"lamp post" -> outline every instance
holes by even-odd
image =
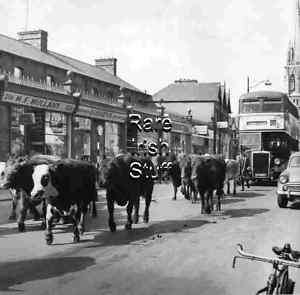
[[[158,125],[158,140],[157,144],[159,153],[161,153],[161,144],[163,140],[163,132],[162,125],[161,123],[159,127]],[[162,119],[168,114],[165,114],[165,105],[164,107],[161,103],[158,107],[157,112],[158,110],[158,115],[162,121]]]
[[[127,153],[128,149],[128,120],[129,116],[132,111],[133,107],[127,103],[129,102],[126,101],[126,97],[124,94],[125,89],[122,87],[120,87],[120,94],[117,99],[118,101],[126,111],[126,117],[124,129],[124,136],[125,150]]]
[[[213,130],[213,153],[216,154],[216,143],[217,127],[217,123],[215,117],[211,117],[211,119]]]
[[[69,95],[71,96],[75,106],[69,118],[68,129],[68,134],[71,134],[68,138],[68,157],[72,157],[73,136],[72,135],[74,130],[75,124],[75,116],[79,108],[80,103],[82,94],[80,90],[79,90],[75,87],[76,85],[73,79],[74,79],[74,72],[70,70],[66,72],[66,76],[67,80],[63,83],[68,94]]]
[[[250,86],[250,80],[248,75],[247,77],[247,93],[249,93],[251,89],[252,89],[263,83],[264,83],[265,86],[269,86],[272,85],[272,82],[268,79],[263,80],[259,81],[254,84]]]

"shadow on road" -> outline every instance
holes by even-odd
[[[228,204],[240,202],[245,202],[245,199],[239,198],[228,196],[226,196],[225,199],[221,200],[221,203],[224,204]]]
[[[15,285],[25,283],[31,281],[46,279],[60,276],[65,274],[83,270],[95,264],[95,259],[88,257],[61,257],[55,258],[34,259],[4,263],[0,263],[0,291],[17,291],[22,292],[22,290],[11,288]]]
[[[288,207],[291,209],[298,210],[300,210],[300,202],[293,202],[295,203],[290,203],[292,204]]]
[[[112,233],[109,231],[105,231],[100,234],[96,235],[93,241],[97,243],[96,245],[92,245],[87,247],[88,248],[126,244],[142,240],[153,240],[159,238],[161,238],[161,234],[170,233],[174,233],[183,232],[186,230],[193,228],[197,228],[209,223],[216,223],[210,221],[194,219],[188,220],[170,220],[155,222],[152,223],[149,227],[135,228],[130,231],[127,231],[123,229],[116,232],[117,233]]]
[[[239,198],[252,198],[261,197],[265,196],[265,194],[259,193],[257,193],[253,191],[247,191],[245,192],[238,192],[237,195]]]
[[[224,211],[224,215],[229,215],[229,217],[234,218],[245,217],[249,217],[260,214],[265,213],[271,210],[267,209],[259,208],[246,208],[244,209],[229,209]]]

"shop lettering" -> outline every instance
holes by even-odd
[[[139,132],[150,132],[162,130],[164,132],[170,132],[172,128],[172,124],[171,119],[167,117],[165,118],[161,118],[159,117],[154,120],[151,118],[144,118],[143,120],[140,114],[130,114],[129,117],[129,123],[135,125],[137,128]]]

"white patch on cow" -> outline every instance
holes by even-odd
[[[46,215],[46,220],[48,220],[52,218],[53,214],[52,209],[52,205],[48,204],[47,206]]]
[[[34,187],[31,193],[31,196],[34,196],[41,191],[45,193],[43,194],[46,198],[51,197],[55,197],[59,194],[57,190],[52,184],[49,171],[49,166],[46,164],[40,164],[42,165],[37,165],[34,169],[32,176],[34,184]],[[48,175],[49,175],[49,181],[47,185],[43,187],[41,181],[43,176]]]

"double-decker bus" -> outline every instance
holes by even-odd
[[[289,157],[292,152],[299,150],[299,126],[298,119],[299,119],[297,107],[291,102],[285,93],[274,91],[257,91],[244,94],[240,97],[239,104],[239,143],[242,149],[247,150],[247,154],[250,159],[251,176],[253,180],[268,180],[273,181],[277,180],[280,174],[285,168]]]

